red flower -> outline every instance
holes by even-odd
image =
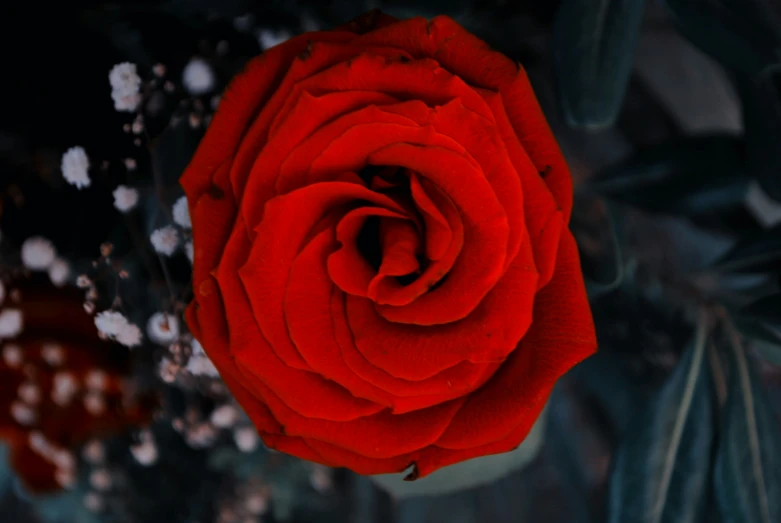
[[[344,466],[364,474],[399,472],[414,463],[412,479],[467,458],[512,450],[525,438],[560,375],[594,351],[596,342],[574,240],[567,227],[573,200],[569,171],[522,68],[446,18],[399,20],[374,12],[334,31],[303,34],[258,56],[230,85],[207,133],[181,181],[187,194],[193,223],[195,299],[187,311],[187,322],[270,447],[327,465]]]
[[[26,487],[35,492],[53,491],[69,485],[75,478],[75,450],[90,439],[104,436],[124,428],[146,423],[151,420],[151,406],[146,399],[138,403],[125,382],[129,369],[127,350],[99,339],[91,317],[84,312],[80,292],[54,288],[48,285],[23,285],[20,304],[6,303],[6,308],[18,308],[24,317],[24,330],[17,338],[3,341],[0,345],[0,438],[9,445],[11,464]]]

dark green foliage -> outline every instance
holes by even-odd
[[[594,130],[612,125],[618,116],[632,69],[635,51],[645,8],[645,0],[562,0],[555,19],[553,29],[553,55],[560,104],[565,120],[570,126]]]
[[[776,523],[781,520],[781,455],[779,424],[751,361],[740,346],[735,343],[725,349],[725,358],[729,365],[730,377],[719,446],[716,455],[714,474],[715,497],[719,507],[722,519],[726,523]]]
[[[588,182],[587,187],[601,194],[649,211],[690,216],[715,212],[742,204],[748,185],[748,179],[745,175],[745,143],[742,138],[729,135],[688,137],[643,150],[624,161],[605,169]]]
[[[703,518],[710,473],[711,449],[714,439],[713,410],[707,354],[705,326],[701,325],[696,337],[669,379],[643,410],[635,416],[631,430],[624,438],[615,457],[610,490],[609,511],[610,523],[697,523]]]

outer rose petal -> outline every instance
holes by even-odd
[[[438,16],[429,21],[424,18],[415,18],[401,21],[366,34],[352,41],[352,45],[381,45],[401,48],[417,57],[433,57],[446,69],[471,84],[498,91],[507,106],[507,112],[517,136],[540,172],[547,172],[545,181],[563,213],[565,223],[569,221],[572,205],[572,180],[564,158],[541,109],[525,72],[521,66],[490,47],[447,16]]]

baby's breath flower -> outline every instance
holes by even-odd
[[[257,31],[257,37],[262,49],[266,50],[288,40],[292,35],[285,30],[274,31],[268,28],[264,28]]]
[[[192,58],[185,67],[182,74],[182,82],[185,88],[191,95],[198,96],[207,93],[213,89],[215,81],[214,74],[209,64],[200,58]]]
[[[104,502],[102,497],[96,492],[90,491],[84,495],[83,502],[85,508],[91,512],[100,512],[104,507]]]
[[[124,327],[129,324],[127,319],[121,312],[110,310],[99,312],[95,317],[94,322],[98,330],[103,334],[110,337],[117,336],[122,329]]]
[[[196,339],[191,342],[192,353],[185,368],[186,371],[195,376],[205,376],[213,378],[219,378],[219,372],[211,360],[204,351],[201,345]]]
[[[67,261],[61,258],[56,258],[49,267],[48,273],[51,281],[56,287],[60,287],[66,284],[70,275],[70,267]]]
[[[113,481],[111,475],[107,469],[103,468],[97,468],[90,473],[89,480],[90,485],[97,491],[106,491],[111,488]]]
[[[140,345],[143,337],[140,328],[134,324],[130,323],[123,325],[115,338],[117,342],[127,347],[132,347]]]
[[[160,361],[158,369],[158,373],[162,380],[167,383],[172,383],[176,380],[180,367],[179,365],[169,359],[164,357]]]
[[[23,361],[23,355],[21,347],[15,344],[9,343],[2,347],[2,359],[6,366],[14,369],[19,368]]]
[[[211,360],[205,355],[200,355],[198,356],[191,356],[185,368],[191,374],[195,376],[205,376],[213,378],[220,377],[219,372]]]
[[[24,266],[31,270],[41,271],[46,270],[51,266],[55,259],[56,255],[56,251],[51,241],[41,236],[34,236],[25,240],[21,248],[21,259]]]
[[[123,185],[119,185],[113,192],[115,208],[121,212],[125,213],[131,210],[138,204],[139,194],[136,189]]]
[[[190,229],[192,226],[188,205],[187,198],[182,195],[174,204],[172,209],[174,222],[185,229]]]
[[[239,412],[234,405],[226,404],[213,410],[210,417],[210,420],[213,425],[218,428],[228,428],[233,426],[239,418]]]
[[[87,462],[93,465],[101,464],[105,458],[105,446],[100,440],[90,440],[84,447],[82,451],[82,455]]]
[[[179,327],[177,318],[175,316],[161,312],[152,315],[147,322],[147,336],[155,343],[163,345],[173,342],[179,335]]]
[[[175,228],[171,226],[166,226],[154,231],[150,236],[150,240],[154,248],[157,252],[166,256],[171,256],[175,251],[179,243],[179,235]]]
[[[61,168],[64,179],[70,184],[75,186],[79,189],[90,186],[91,181],[88,173],[90,165],[89,159],[84,149],[79,146],[75,146],[68,149],[63,155],[61,161]]]
[[[185,252],[188,258],[191,263],[193,262],[194,254],[193,242],[191,241],[187,241],[184,247],[185,251]]]
[[[268,496],[263,492],[253,492],[244,499],[244,507],[250,515],[257,516],[264,514],[268,511]]]
[[[233,433],[235,442],[238,449],[242,452],[248,453],[254,451],[257,447],[259,443],[259,438],[254,428],[249,426],[236,428]]]
[[[144,466],[151,466],[157,461],[158,455],[157,447],[152,439],[151,439],[130,447],[131,452],[138,463]]]
[[[132,112],[136,110],[141,101],[140,91],[141,80],[137,73],[136,64],[125,62],[116,65],[109,71],[109,81],[112,88],[111,95],[117,111]]]
[[[14,337],[21,333],[23,326],[23,316],[20,309],[12,308],[6,308],[0,312],[0,338],[9,338]]]

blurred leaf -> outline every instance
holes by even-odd
[[[751,304],[745,307],[740,311],[743,316],[764,322],[777,328],[781,328],[781,294],[774,294],[762,298]]]
[[[546,439],[546,444],[551,450],[552,461],[561,474],[562,492],[566,497],[568,505],[572,507],[570,523],[588,523],[593,520],[592,512],[588,498],[589,487],[588,476],[588,456],[584,455],[583,445],[578,445],[583,441],[576,438],[569,437],[572,433],[583,429],[574,422],[584,415],[578,412],[572,398],[568,398],[560,386],[555,389],[550,401],[551,405],[549,417],[549,433]]]
[[[714,474],[715,494],[724,523],[778,523],[781,518],[781,437],[775,417],[758,379],[735,333],[728,355],[731,373],[720,442],[717,450]]]
[[[758,74],[778,63],[781,51],[781,35],[777,19],[772,11],[763,0],[666,0],[667,5],[683,34],[704,51],[713,56],[726,67],[752,75]]]
[[[587,183],[588,188],[611,198],[651,211],[691,216],[743,203],[749,180],[745,176],[745,143],[741,138],[729,135],[712,135],[687,138],[640,151],[628,159],[604,170]]]
[[[569,375],[577,381],[579,394],[594,399],[602,410],[615,434],[620,438],[625,434],[633,414],[642,398],[641,385],[631,378],[625,363],[605,346],[601,344],[598,352],[579,364],[570,371]]]
[[[776,71],[771,74],[755,79],[737,77],[737,83],[743,105],[743,115],[747,144],[748,164],[752,174],[769,196],[777,200],[781,200],[781,129],[781,75]]]
[[[693,344],[686,352],[671,376],[645,411],[635,421],[634,431],[628,433],[616,456],[610,487],[610,522],[681,523],[700,521],[704,512],[710,466],[711,449],[714,436],[712,397],[710,391],[709,367],[704,356],[706,347],[706,322],[701,321]]]
[[[781,224],[774,227],[749,236],[741,240],[714,263],[713,268],[723,270],[763,271],[777,267],[778,261],[781,257]]]
[[[610,259],[598,264],[599,273],[608,273],[608,276],[602,281],[584,275],[588,296],[593,299],[616,289],[621,285],[624,279],[625,269],[620,237],[615,211],[609,203],[604,202],[605,229],[609,234],[609,246],[608,250]]]
[[[582,127],[588,129],[598,129],[611,126],[618,116],[629,80],[645,7],[645,0],[562,0],[554,22],[554,61],[559,99],[567,123],[572,127]]]
[[[748,338],[753,348],[757,349],[764,359],[776,365],[781,366],[781,331],[770,326],[761,321],[753,319],[743,319],[739,316],[735,318],[735,322],[741,334]]]

